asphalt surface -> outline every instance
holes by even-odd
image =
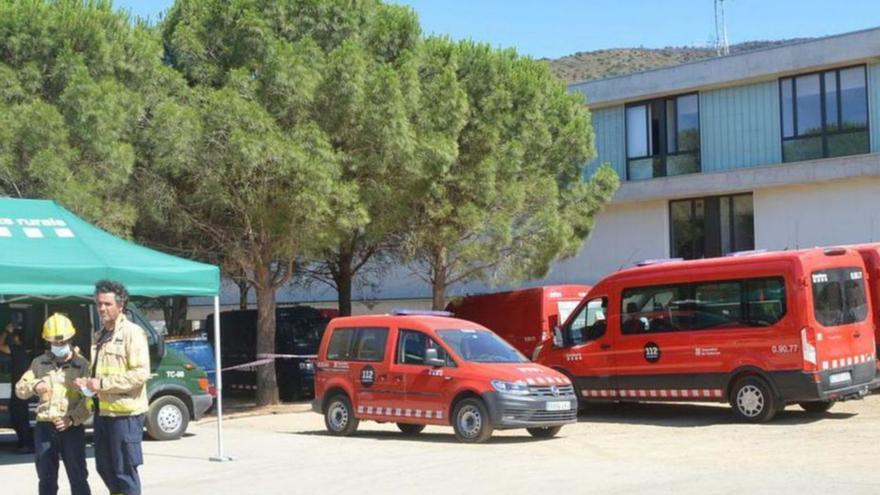
[[[622,404],[597,407],[580,416],[578,424],[565,427],[556,439],[535,441],[523,430],[497,432],[486,445],[462,445],[454,440],[451,428],[431,427],[415,437],[404,437],[393,424],[362,423],[354,437],[338,438],[325,434],[322,416],[309,412],[283,412],[305,408],[287,408],[275,414],[239,417],[225,421],[225,452],[235,459],[229,462],[213,462],[208,459],[217,453],[216,422],[210,419],[190,426],[188,436],[176,442],[144,442],[145,464],[141,470],[146,494],[362,494],[417,493],[421,494],[488,493],[492,494],[581,493],[731,493],[744,494],[879,493],[880,479],[880,395],[836,405],[828,414],[811,415],[792,405],[769,424],[756,425],[736,423],[728,406],[709,404]],[[36,476],[31,456],[13,455],[14,438],[8,431],[0,434],[0,494],[36,494]],[[90,482],[95,494],[107,493],[97,474],[89,451]],[[62,493],[69,493],[62,474]]]

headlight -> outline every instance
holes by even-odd
[[[511,395],[529,395],[529,388],[524,382],[510,382],[499,380],[492,380],[491,383],[496,390],[501,393]]]

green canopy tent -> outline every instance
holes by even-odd
[[[214,296],[215,357],[218,370],[220,366],[219,310],[220,272],[218,267],[165,254],[116,237],[86,222],[52,201],[5,198],[0,198],[0,300],[8,302],[26,298],[58,299],[72,297],[91,297],[97,280],[106,278],[123,282],[132,296]],[[218,459],[223,459],[222,436],[222,374],[217,372],[218,426]]]

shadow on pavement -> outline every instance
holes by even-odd
[[[458,441],[452,433],[421,433],[414,435],[408,435],[398,432],[379,431],[359,430],[357,433],[345,438],[355,440],[368,440],[416,442],[420,442],[458,444],[463,443]],[[528,443],[546,441],[551,441],[554,439],[538,439],[531,437],[524,429],[521,436],[492,436],[486,443],[477,445],[492,445]],[[324,430],[315,430],[313,431],[287,432],[287,434],[294,435],[333,437],[335,436]]]
[[[20,454],[16,452],[17,443],[15,434],[11,432],[2,432],[0,435],[0,466],[30,464],[34,464],[34,453],[24,454]],[[86,454],[87,458],[94,458],[94,449],[91,440],[91,435],[87,435],[87,441]]]
[[[671,427],[702,427],[723,424],[747,424],[736,419],[730,407],[726,405],[714,404],[619,403],[590,404],[578,417],[578,423],[608,423],[645,425]],[[847,419],[856,415],[852,413],[836,413],[832,411],[820,414],[808,413],[793,405],[778,413],[767,425],[780,426],[810,424],[818,421]]]

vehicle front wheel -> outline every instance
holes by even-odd
[[[331,434],[341,436],[347,436],[353,434],[358,427],[359,421],[355,416],[350,400],[346,395],[340,394],[330,398],[325,409],[325,425],[327,429]]]
[[[419,424],[401,423],[397,423],[397,427],[403,434],[408,435],[415,435],[421,432],[425,429],[425,425]]]
[[[155,440],[174,440],[180,438],[186,431],[190,417],[189,410],[184,402],[176,396],[167,395],[158,398],[150,403],[145,420],[146,431],[149,437]]]
[[[561,431],[562,426],[556,426],[554,427],[546,427],[526,428],[529,434],[536,438],[551,438],[557,435]]]
[[[730,402],[736,416],[740,419],[755,423],[766,422],[773,418],[777,410],[777,401],[768,385],[763,379],[756,377],[747,377],[738,381],[733,388],[730,398]]]
[[[490,422],[490,419],[486,407],[480,399],[474,398],[465,398],[458,402],[454,408],[453,417],[453,425],[456,438],[461,442],[470,443],[480,443],[484,442],[490,438],[494,429]]]
[[[805,411],[809,413],[815,414],[819,414],[827,412],[835,403],[835,401],[812,401],[808,402],[802,402],[798,405]]]

